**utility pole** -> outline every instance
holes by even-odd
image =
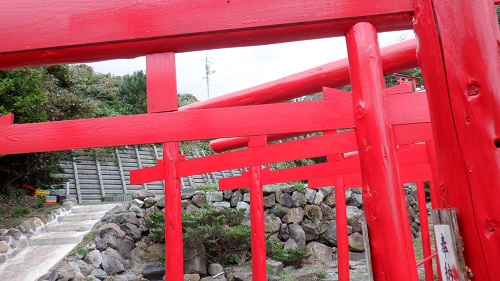
[[[206,69],[205,77],[207,85],[207,99],[210,99],[210,75],[214,73],[215,73],[214,64],[211,58],[205,57],[203,61],[205,62],[205,71]]]

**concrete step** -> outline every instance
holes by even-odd
[[[48,224],[44,227],[47,233],[52,232],[61,232],[78,231],[76,232],[88,231],[92,230],[93,225],[99,221],[100,220],[88,220],[84,221],[78,221],[60,222],[56,222]]]
[[[103,217],[106,212],[106,211],[102,212],[98,212],[80,213],[70,214],[58,217],[58,221],[61,222],[70,222],[81,221],[94,220],[98,220]]]
[[[76,214],[81,213],[100,212],[106,212],[112,209],[117,206],[119,205],[115,204],[97,204],[95,205],[80,205],[75,207],[71,209],[71,213]]]
[[[39,246],[29,247],[25,249],[18,255],[1,266],[0,267],[0,279],[8,281],[29,281],[36,280],[47,272],[69,252],[78,244],[74,243],[72,244],[67,244],[44,246]]]
[[[29,240],[29,246],[40,246],[51,245],[72,244],[76,244],[80,243],[83,239],[84,235],[90,231],[68,231],[66,232],[51,232],[40,235]]]

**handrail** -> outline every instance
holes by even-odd
[[[438,252],[436,252],[434,253],[420,261],[416,263],[416,266],[417,268],[421,266],[427,262],[431,260],[437,256],[438,254]]]

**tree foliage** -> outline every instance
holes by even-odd
[[[119,103],[118,87],[121,83],[121,78],[110,75],[96,74],[91,67],[84,65],[58,65],[46,67],[25,68],[7,71],[0,71],[0,114],[15,113],[15,123],[28,123],[98,117],[120,114],[122,110]],[[7,192],[10,187],[15,187],[24,182],[42,187],[60,183],[61,180],[51,175],[60,172],[59,162],[71,158],[71,152],[50,152],[48,153],[35,153],[0,156],[0,192]]]
[[[137,71],[130,75],[125,75],[123,78],[123,83],[119,87],[120,100],[124,110],[123,114],[140,114],[147,113],[146,88],[146,74],[142,71]]]
[[[25,68],[7,71],[0,71],[0,116],[9,113],[15,113],[15,123],[28,123],[112,116],[147,113],[146,98],[146,75],[142,70],[123,77],[97,73],[88,65],[59,65],[44,67]],[[49,153],[36,153],[12,155],[0,155],[0,192],[4,191],[9,187],[15,187],[22,183],[29,183],[41,188],[60,183],[60,180],[51,176],[55,173],[61,172],[58,163],[64,160],[69,160],[72,156],[72,152],[51,152]],[[178,94],[179,106],[183,106],[198,101],[193,95],[189,94]]]

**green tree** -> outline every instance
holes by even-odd
[[[183,93],[185,94],[178,94],[178,106],[181,107],[197,102],[198,102],[198,100],[194,95],[187,93]]]
[[[137,71],[130,75],[125,75],[123,78],[123,83],[119,87],[119,93],[124,114],[140,114],[147,113],[146,88],[146,74],[142,71]]]
[[[0,116],[10,112],[15,114],[15,123],[27,123],[97,117],[114,115],[118,115],[122,110],[118,98],[118,87],[121,83],[121,78],[113,76],[94,73],[93,69],[85,65],[57,65],[46,67],[26,68],[7,71],[0,71]],[[62,182],[51,175],[60,172],[59,161],[70,159],[72,153],[66,152],[51,152],[49,153],[35,153],[0,156],[0,191],[6,192],[9,187],[14,187],[23,182],[41,186],[47,186]]]

